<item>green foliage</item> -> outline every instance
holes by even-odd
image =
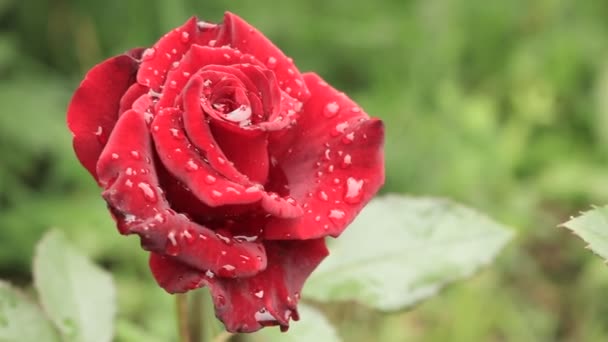
[[[40,296],[40,301],[52,320],[56,325],[66,341],[83,342],[108,342],[112,340],[116,305],[116,296],[115,289],[111,276],[105,271],[100,269],[89,260],[74,249],[58,231],[50,231],[38,245],[34,259],[33,272],[36,289]]]
[[[472,275],[480,266],[487,265],[511,237],[511,232],[483,215],[446,200],[426,198],[420,199],[390,195],[375,199],[367,206],[342,236],[330,244],[330,257],[318,267],[307,283],[304,293],[306,297],[321,301],[355,301],[382,310],[399,310],[437,293],[440,288],[450,282]]]
[[[608,260],[608,207],[601,207],[586,212],[575,218],[573,218],[562,225],[567,228],[580,237],[589,245],[586,246],[605,260]]]
[[[45,316],[40,307],[34,303],[18,290],[6,283],[0,281],[0,342],[36,341],[55,342],[60,341],[58,334],[50,322]]]
[[[282,333],[277,329],[265,329],[252,335],[250,338],[251,341],[270,342],[304,342],[316,340],[326,342],[339,342],[343,340],[338,337],[336,332],[330,323],[323,315],[320,311],[310,306],[303,304],[299,304],[298,309],[300,316],[300,321],[293,323],[287,333]]]

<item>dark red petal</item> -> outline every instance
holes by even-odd
[[[194,148],[187,140],[179,123],[180,113],[178,109],[172,108],[166,108],[156,115],[152,124],[152,131],[158,156],[169,172],[188,187],[199,200],[208,205],[214,207],[223,205],[252,203],[261,200],[262,194],[258,187],[247,187],[226,179],[204,161]]]
[[[241,52],[230,48],[211,48],[206,46],[192,45],[179,62],[175,68],[171,69],[168,73],[166,84],[163,90],[163,94],[156,106],[157,110],[174,105],[177,96],[189,81],[190,77],[194,75],[200,70],[206,66],[215,65],[229,65],[244,55]]]
[[[155,168],[151,164],[153,156],[150,134],[142,113],[131,110],[124,113],[119,119],[106,147],[100,157],[97,169],[100,183],[104,189],[103,195],[116,219],[122,234],[139,234],[143,247],[147,250],[172,256],[177,260],[200,270],[209,270],[221,276],[232,277],[252,276],[267,266],[263,244],[251,242],[239,242],[226,233],[221,235],[195,223],[182,214],[178,214],[171,210],[160,188]]]
[[[148,93],[148,88],[141,85],[137,83],[133,83],[127,90],[124,94],[120,101],[119,115],[132,108],[136,101],[142,96]],[[142,111],[141,108],[138,108],[138,111]],[[151,98],[150,101],[151,103]]]
[[[142,62],[140,70],[137,75],[137,82],[158,92],[165,81],[168,72],[173,66],[173,64],[180,61],[185,53],[190,49],[193,44],[206,44],[211,38],[217,34],[217,29],[211,29],[199,27],[196,17],[192,17],[183,25],[173,30],[166,34],[151,48],[146,50],[142,56]]]
[[[302,115],[297,124],[291,131],[271,139],[270,152],[287,178],[291,196],[301,204],[305,214],[300,218],[289,220],[272,219],[265,228],[265,239],[311,239],[329,235],[338,236],[379,189],[384,181],[384,159],[383,152],[384,128],[381,120],[371,119],[351,100],[343,94],[330,87],[315,74],[305,74],[305,79],[312,94],[311,99],[305,103]]]
[[[241,173],[246,175],[250,180],[259,184],[264,184],[268,176],[269,162],[267,136],[267,132],[258,132],[254,135],[245,135],[226,129],[222,126],[212,124],[211,126],[214,137],[226,157],[233,163],[235,168]]]
[[[167,258],[163,258],[157,255],[151,255],[150,264],[153,273],[158,283],[169,292],[183,292],[204,285],[209,286],[212,294],[217,316],[225,325],[227,330],[231,332],[253,332],[269,325],[281,325],[283,330],[288,327],[290,318],[297,320],[297,305],[304,282],[321,261],[328,255],[324,239],[315,240],[270,242],[266,246],[268,258],[268,268],[252,277],[235,279],[210,278],[195,270],[187,268]]]
[[[125,54],[113,57],[97,65],[90,70],[76,91],[69,105],[67,116],[67,124],[73,135],[73,144],[77,157],[85,168],[97,179],[96,170],[97,160],[118,118],[120,101],[125,92],[133,82],[138,65],[137,61],[129,54]]]
[[[243,184],[251,184],[248,178],[236,168],[232,163],[232,159],[228,159],[220,147],[212,134],[205,116],[201,107],[200,96],[203,85],[203,80],[199,77],[193,77],[184,90],[183,103],[184,111],[183,116],[184,126],[189,138],[196,147],[203,152],[212,168],[229,180]]]
[[[227,11],[224,17],[224,21],[220,28],[216,39],[219,46],[229,45],[233,48],[237,49],[242,52],[254,56],[275,72],[277,79],[281,81],[280,86],[288,94],[302,102],[306,101],[310,95],[302,76],[291,60],[284,55],[282,51],[278,48],[259,31],[239,17]]]

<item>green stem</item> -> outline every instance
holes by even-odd
[[[179,342],[192,342],[190,337],[190,333],[188,327],[188,309],[187,294],[176,294],[176,302],[177,326],[179,334]]]
[[[193,342],[204,342],[206,341],[203,330],[204,322],[204,313],[203,292],[199,290],[196,290],[191,292],[192,299],[190,305],[190,318],[189,325],[190,335]]]

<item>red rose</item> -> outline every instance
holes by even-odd
[[[327,254],[324,237],[339,235],[383,184],[383,123],[369,117],[350,98],[330,87],[316,74],[301,74],[291,60],[258,31],[235,15],[227,13],[222,24],[216,25],[192,19],[164,36],[151,48],[134,50],[106,60],[89,71],[70,103],[67,118],[77,156],[103,189],[103,195],[121,234],[139,234],[144,249],[151,252],[150,267],[159,285],[172,294],[208,285],[212,293],[217,315],[230,331],[252,332],[264,326],[278,324],[286,330],[290,318],[297,319],[297,304],[304,281]]]

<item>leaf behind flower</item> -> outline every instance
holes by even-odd
[[[108,342],[112,340],[116,307],[116,292],[111,276],[73,248],[59,231],[49,231],[37,246],[33,269],[35,286],[39,294],[42,305],[65,339],[74,342]]]
[[[490,263],[512,236],[512,232],[484,215],[445,199],[407,197],[395,195],[389,195],[373,200],[345,232],[336,241],[330,241],[330,255],[311,276],[304,290],[304,296],[321,302],[338,301],[356,301],[374,308],[387,311],[400,310],[435,294],[448,283],[470,276],[482,266]]]

